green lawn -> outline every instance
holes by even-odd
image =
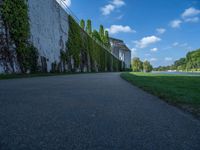
[[[200,114],[200,76],[172,75],[161,74],[143,73],[122,73],[121,76],[122,78],[139,87],[146,91],[163,99],[172,104],[183,107],[192,112]]]

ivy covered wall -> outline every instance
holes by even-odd
[[[115,71],[119,71],[123,70],[122,66],[122,62],[120,61],[115,57],[107,50],[101,46],[85,32],[73,18],[69,14],[69,29],[68,40],[66,44],[66,50],[64,54],[66,57],[63,57],[63,61],[68,63],[69,68],[73,71],[80,71],[85,72],[85,71],[89,72],[91,71],[96,72]]]
[[[38,52],[36,48],[29,42],[30,32],[30,27],[28,13],[28,8],[26,0],[3,0],[1,4],[1,8],[0,9],[1,13],[1,17],[4,23],[6,37],[7,39],[5,40],[7,44],[7,45],[11,44],[9,40],[13,41],[13,43],[15,46],[15,52],[20,70],[23,73],[30,72],[34,72],[38,71],[38,66],[37,62],[38,58]],[[8,48],[4,50],[8,52],[7,53],[11,53],[10,46],[6,47]],[[1,55],[7,54],[6,53],[2,54],[1,52]],[[7,33],[8,34],[10,35],[8,37]],[[10,39],[7,38],[10,37]]]
[[[41,71],[46,72],[61,72],[65,71],[65,67],[67,70],[67,66],[64,66],[64,63],[61,63],[61,55],[60,55],[62,51],[65,51],[66,43],[68,39],[68,29],[69,31],[68,15],[62,7],[58,4],[56,0],[28,0],[28,3],[30,27],[31,34],[30,39],[39,52],[39,63],[41,70]]]
[[[66,13],[62,7],[54,0],[3,0],[0,11],[0,28],[1,26],[1,21],[3,21],[4,30],[3,34],[8,37],[4,39],[0,37],[0,42],[4,41],[5,45],[3,51],[0,49],[0,73],[4,72],[7,73],[6,69],[1,70],[9,63],[10,69],[9,73],[13,72],[14,73],[19,72],[23,73],[32,72],[82,72],[93,72],[116,71],[123,70],[122,66],[122,62],[117,59],[108,51],[102,47],[86,33],[72,17]],[[2,57],[4,61],[1,61]]]

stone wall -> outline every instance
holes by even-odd
[[[114,59],[117,60],[109,53],[108,53],[106,49],[101,47],[101,53],[98,54],[107,54],[109,56],[101,59],[105,61],[105,62],[99,62],[97,65],[97,60],[93,59],[91,54],[83,52],[87,50],[80,50],[80,63],[79,67],[74,68],[74,59],[71,55],[67,63],[61,60],[61,53],[66,52],[66,44],[68,40],[69,24],[69,17],[65,10],[60,6],[56,0],[27,0],[29,20],[30,24],[30,41],[33,45],[38,50],[39,54],[38,64],[40,68],[40,71],[44,72],[57,71],[61,72],[66,71],[82,71],[86,72],[95,71],[108,71],[120,71],[122,66],[119,67],[118,64],[122,61],[115,61],[115,68],[118,68],[113,70],[114,64]],[[9,31],[4,24],[0,13],[0,42],[5,43],[0,45],[0,73],[20,73],[19,65],[17,61],[15,46],[9,36]],[[110,66],[103,68],[102,64],[107,63],[106,62],[105,58],[108,59],[110,58]],[[87,34],[84,30],[81,38],[89,39]],[[100,55],[96,59],[100,60]],[[3,2],[0,0],[0,4]],[[94,39],[93,42],[96,43]]]
[[[124,62],[125,66],[126,69],[130,69],[131,63],[131,52],[122,40],[117,39],[113,38],[110,38],[110,42],[112,47],[112,51],[113,55],[114,55],[118,58]]]
[[[31,35],[30,38],[30,42],[38,49],[39,53],[39,58],[38,62],[41,67],[42,71],[46,71],[50,72],[52,68],[52,64],[60,64],[60,52],[65,50],[66,43],[68,39],[68,31],[69,27],[68,22],[68,15],[63,9],[57,2],[56,0],[28,0],[27,2],[29,9],[30,31]],[[17,62],[16,56],[15,47],[10,39],[8,30],[4,24],[0,13],[0,43],[1,41],[0,50],[0,73],[15,73],[20,72]],[[59,70],[62,71],[62,65]],[[0,0],[0,4],[3,2]]]
[[[126,51],[125,54],[125,67],[126,69],[130,69],[131,67],[131,51]]]
[[[60,63],[60,51],[64,51],[68,37],[68,31],[69,27],[68,22],[68,16],[66,12],[63,9],[56,1],[57,0],[28,0],[29,12],[30,21],[31,33],[31,40],[36,48],[39,50],[40,59],[39,60],[43,69],[43,71],[46,67],[48,72],[51,71],[52,63]]]
[[[2,18],[2,14],[0,10],[0,73],[7,73],[20,72],[20,70],[18,66],[18,62],[17,61],[15,48],[16,48],[13,41],[11,39],[9,34],[9,30],[4,22]],[[2,5],[3,1],[1,0],[0,1],[0,6]]]

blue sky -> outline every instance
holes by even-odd
[[[76,15],[79,19],[91,19],[93,23],[93,28],[98,29],[99,25],[102,24],[110,31],[110,36],[124,40],[127,45],[132,51],[132,57],[139,57],[143,60],[147,60],[151,62],[154,66],[165,65],[170,65],[176,60],[180,58],[185,56],[187,52],[200,48],[200,0],[65,0],[67,4],[70,8]]]

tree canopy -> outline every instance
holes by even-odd
[[[85,21],[83,19],[80,21],[80,25],[83,30],[85,30]]]
[[[154,70],[159,71],[173,70],[186,71],[195,71],[200,70],[200,49],[190,52],[188,52],[185,58],[182,58],[174,62],[174,64],[170,66],[159,66],[159,67],[154,69]]]
[[[146,72],[150,72],[154,69],[153,68],[149,61],[144,61],[143,64],[143,71]]]
[[[106,41],[105,40],[105,33],[103,25],[100,25],[99,32],[100,37],[102,42]]]
[[[141,58],[136,57],[134,59],[133,57],[132,64],[132,70],[135,72],[143,72],[141,71],[146,72],[150,72],[154,69],[153,68],[149,61],[145,61],[143,62],[139,59]]]
[[[139,59],[141,58],[135,57],[137,58],[133,58],[132,63],[132,68],[134,72],[141,72],[143,69],[143,62]]]
[[[93,31],[92,28],[92,22],[91,20],[87,20],[87,24],[85,28],[85,21],[83,19],[80,21],[80,25],[82,29],[86,30],[86,32],[90,35],[91,35],[96,39],[107,47],[109,48],[111,47],[110,44],[109,36],[109,32],[104,30],[104,26],[102,25],[100,25],[99,29],[99,33],[98,31],[94,29]]]
[[[101,41],[101,38],[97,30],[93,30],[92,36],[96,39],[100,41]]]
[[[91,20],[87,20],[86,32],[90,35],[92,34],[92,24]]]

